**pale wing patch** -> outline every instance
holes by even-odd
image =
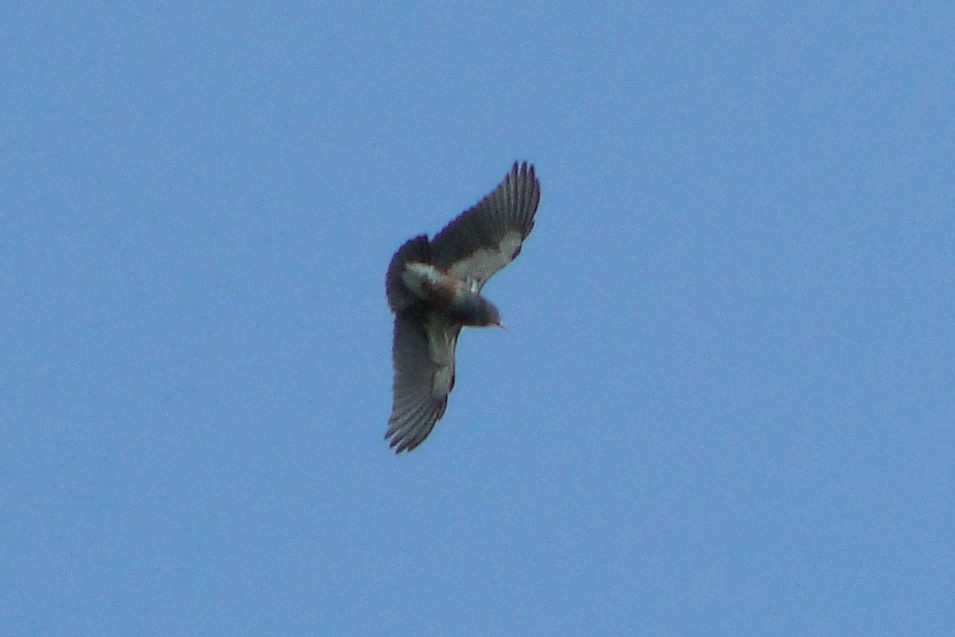
[[[498,271],[511,262],[521,247],[523,240],[521,233],[515,229],[506,233],[498,244],[497,248],[485,248],[476,250],[470,255],[454,263],[448,273],[458,278],[470,279],[476,282],[479,289]]]
[[[453,388],[454,380],[455,356],[456,342],[460,329],[451,329],[445,320],[436,314],[431,314],[429,322],[429,328],[427,332],[429,340],[428,347],[429,358],[434,365],[434,371],[432,379],[432,396],[436,399],[442,399],[448,396]]]
[[[502,257],[506,258],[505,265],[515,258],[523,242],[524,238],[520,231],[512,230],[505,234],[499,244],[499,247]]]

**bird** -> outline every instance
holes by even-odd
[[[392,409],[385,438],[397,455],[415,449],[427,438],[446,411],[449,396],[455,384],[455,349],[462,327],[503,327],[500,310],[480,293],[492,276],[515,259],[533,228],[540,199],[540,185],[532,164],[515,162],[501,183],[478,203],[455,218],[430,240],[425,234],[415,236],[403,244],[393,256],[387,270],[385,285],[388,304],[395,316],[392,353],[394,372]]]

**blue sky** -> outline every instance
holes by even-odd
[[[0,12],[0,634],[26,635],[950,635],[955,615],[955,13],[950,3],[706,3],[288,3],[104,3],[20,3]],[[535,162],[543,191],[536,227],[519,259],[486,287],[509,329],[465,331],[458,347],[457,385],[444,420],[418,451],[396,458],[383,440],[391,399],[391,322],[382,287],[390,255],[408,237],[439,228],[494,187],[516,159]]]

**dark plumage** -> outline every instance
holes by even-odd
[[[393,407],[386,436],[395,452],[410,451],[423,442],[443,415],[455,380],[455,348],[462,326],[503,326],[498,309],[479,294],[485,283],[498,271],[516,258],[533,227],[540,196],[540,185],[530,164],[516,164],[497,188],[477,204],[457,217],[430,241],[422,234],[403,244],[393,257],[386,274],[386,290],[389,306],[395,314],[393,361],[395,370]]]

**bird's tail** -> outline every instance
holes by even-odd
[[[386,275],[386,292],[389,305],[392,311],[401,313],[419,299],[405,285],[401,278],[407,263],[412,262],[431,263],[431,257],[429,243],[426,235],[421,235],[411,239],[401,246],[392,259]]]

